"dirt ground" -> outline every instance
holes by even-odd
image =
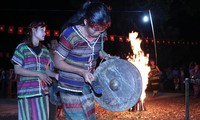
[[[128,110],[121,112],[112,112],[107,110],[103,108],[97,103],[96,106],[96,116],[97,120],[186,120],[186,108],[185,96],[184,93],[160,93],[159,95],[154,98],[153,98],[150,93],[146,98],[144,102],[144,107],[145,105],[146,110],[138,111],[139,110],[132,111],[134,112]],[[189,116],[189,120],[200,120],[200,98],[194,98],[192,94],[190,97],[189,95],[189,114],[187,114]],[[2,116],[0,114],[0,120],[17,120],[17,104],[16,106],[14,101],[14,107],[12,108],[16,108],[16,110],[11,110],[16,113],[16,114],[9,114]],[[59,117],[55,120],[65,120],[64,116],[60,117]]]
[[[96,106],[97,120],[186,120],[186,109],[185,95],[183,94],[176,94],[178,95],[169,96],[161,95],[154,98],[150,96],[149,97],[145,99],[145,103],[144,103],[146,110],[139,111],[137,110],[133,112],[128,111],[118,112],[111,112],[106,110],[97,104]],[[189,99],[189,112],[187,115],[188,115],[190,120],[200,120],[200,98],[195,98],[192,96],[190,96]]]

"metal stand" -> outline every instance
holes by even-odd
[[[190,79],[189,78],[185,78],[185,103],[186,107],[185,118],[187,120],[189,120],[189,83]]]
[[[198,78],[185,78],[185,98],[186,112],[185,116],[186,120],[189,120],[189,84],[191,83],[196,84],[200,84],[200,79]]]

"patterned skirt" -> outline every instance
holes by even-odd
[[[66,118],[66,120],[95,120],[95,104],[94,97],[90,90],[89,86],[85,86],[83,90],[83,93],[77,93],[66,91],[62,91],[60,92],[61,100],[63,105]]]
[[[44,95],[46,96],[43,96],[27,98],[18,99],[18,120],[49,120],[49,99],[48,95]]]

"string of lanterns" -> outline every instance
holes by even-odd
[[[158,44],[171,45],[200,45],[199,41],[192,41],[178,40],[179,41],[175,40],[177,41],[173,40],[175,41],[171,40],[164,40],[156,39],[156,43]],[[129,36],[121,36],[111,35],[105,40],[110,41],[111,41],[115,42],[113,41],[126,42],[130,42],[129,38],[127,37]],[[154,42],[155,41],[151,38],[141,38],[143,42],[143,43],[148,44],[153,44]]]
[[[25,27],[19,27],[15,28],[14,26],[8,26],[7,30],[5,26],[6,25],[0,25],[0,32],[5,32],[6,31],[10,34],[14,34],[16,28],[17,30],[17,34],[22,35],[24,32]],[[59,30],[53,30],[53,35],[55,36],[59,36]],[[46,32],[46,36],[51,36],[51,30],[47,29]]]
[[[177,40],[163,40],[157,39],[156,42],[157,44],[172,45],[200,45],[199,41],[193,41]],[[15,33],[15,29],[17,29],[17,34],[19,35],[23,35],[24,31],[24,28],[26,27],[20,27],[22,26],[17,27],[11,26],[7,26],[7,30],[5,25],[0,25],[0,33],[2,32],[6,32],[6,30],[9,34],[13,34]],[[114,41],[121,42],[130,42],[129,38],[127,37],[129,36],[122,36],[112,35],[108,35],[106,39],[106,41],[116,42]],[[46,31],[46,35],[47,37],[52,35],[52,31],[53,32],[53,36],[54,36],[58,37],[60,33],[59,30],[53,30],[47,29]],[[146,44],[152,44],[154,43],[153,39],[149,38],[142,38],[142,41]]]

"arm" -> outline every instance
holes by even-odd
[[[103,59],[107,59],[105,60],[109,59],[110,55],[111,54],[107,54],[104,50],[102,50],[98,53],[100,54],[100,58]]]
[[[60,56],[57,52],[55,52],[54,57],[54,64],[57,69],[64,71],[75,73],[79,75],[84,77],[85,81],[91,83],[92,80],[94,80],[94,76],[87,70],[82,69],[68,64],[64,61],[64,58]]]
[[[156,68],[158,70],[158,74],[160,74],[160,70],[157,65]]]
[[[106,59],[104,60],[113,59],[119,59],[121,57],[116,56],[112,56],[104,51],[103,50],[99,52],[101,60],[102,59]]]
[[[23,68],[19,65],[14,65],[14,70],[16,74],[24,76],[34,76],[39,77],[40,81],[41,80],[46,84],[51,84],[52,80],[49,78],[47,74],[44,74],[40,72],[28,70],[24,68]]]
[[[121,57],[116,56],[112,56],[104,51],[104,45],[105,37],[107,36],[107,32],[103,32],[102,34],[101,41],[102,39],[101,44],[101,49],[99,53],[100,58],[103,59],[107,60],[110,59],[117,59]]]
[[[46,74],[51,77],[56,78],[54,79],[58,80],[58,74],[54,72],[49,69],[49,65],[46,69]]]
[[[158,67],[157,65],[156,68],[158,72],[155,74],[153,75],[156,76],[160,75],[160,71],[161,72],[159,68]]]

